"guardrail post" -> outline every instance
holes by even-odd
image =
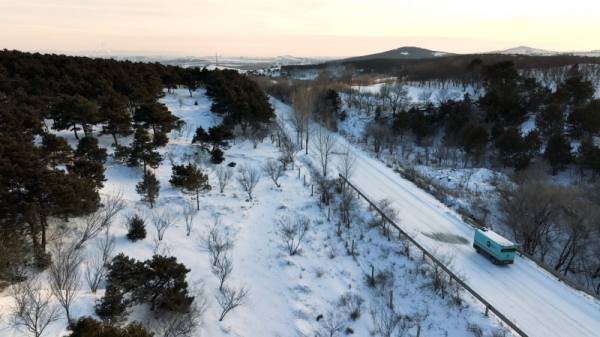
[[[489,316],[489,306],[486,305],[485,314],[486,317]]]
[[[417,332],[416,337],[420,337],[421,329],[420,323],[418,326],[417,324]]]

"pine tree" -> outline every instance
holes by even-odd
[[[106,288],[105,294],[103,298],[96,303],[95,307],[95,311],[98,316],[104,320],[112,323],[116,323],[122,321],[126,312],[127,305],[124,299],[123,293],[118,287],[111,284],[108,284]]]
[[[53,134],[47,134],[42,135],[42,153],[45,159],[52,167],[56,167],[57,165],[66,164],[69,162],[73,154],[72,149],[67,142],[63,137],[59,137]]]
[[[139,323],[131,323],[123,327],[116,326],[107,322],[102,322],[89,317],[80,318],[69,326],[70,333],[71,334],[65,337],[152,337],[155,336]]]
[[[200,192],[211,190],[211,187],[208,181],[208,175],[204,174],[200,168],[194,164],[190,163],[186,165],[172,165],[172,176],[169,182],[175,187],[180,188],[189,193],[196,193],[197,208],[199,211],[199,198]]]
[[[567,79],[562,83],[558,87],[555,94],[555,98],[561,102],[573,106],[579,106],[584,104],[592,98],[595,90],[594,89],[593,83],[585,79],[579,70],[577,66],[573,66],[569,71]]]
[[[144,286],[136,288],[133,293],[133,298],[140,302],[149,302],[151,306],[151,310],[159,309],[180,312],[186,312],[189,308],[194,298],[188,295],[187,282],[185,281],[186,275],[190,270],[185,267],[185,265],[178,263],[176,257],[166,257],[158,255],[154,255],[152,259],[144,262]]]
[[[200,143],[201,145],[209,141],[208,134],[201,126],[196,129],[192,142],[193,143]]]
[[[600,100],[592,100],[587,104],[574,108],[569,115],[568,121],[569,127],[569,132],[571,136],[579,138],[583,136],[595,136],[600,135]]]
[[[155,101],[145,102],[136,108],[133,118],[135,122],[147,128],[151,128],[154,134],[161,132],[168,133],[179,125],[179,119],[175,116],[161,103]]]
[[[146,236],[145,221],[140,216],[136,214],[128,220],[128,229],[127,238],[131,241],[135,242],[135,241],[144,239]]]
[[[555,134],[564,132],[564,116],[563,111],[561,105],[555,103],[548,106],[537,115],[535,121],[536,125],[542,136],[546,139]]]
[[[115,147],[119,145],[117,136],[127,136],[133,133],[132,126],[132,119],[130,114],[127,109],[127,98],[117,93],[109,94],[101,100],[100,109],[100,113],[104,122],[106,123],[103,127],[101,134],[112,135]]]
[[[600,172],[600,147],[595,146],[591,138],[587,138],[582,141],[578,151],[577,163],[581,170],[590,170],[595,178]]]
[[[211,152],[211,162],[214,164],[219,164],[223,162],[224,160],[224,155],[223,151],[216,147]]]
[[[106,180],[104,173],[105,169],[101,162],[94,161],[86,159],[75,159],[71,165],[68,165],[69,172],[71,172],[86,180],[94,183],[96,188],[100,189],[104,186],[103,184]]]
[[[561,170],[565,168],[567,164],[571,163],[572,157],[571,150],[571,146],[565,136],[561,134],[555,134],[549,138],[547,146],[544,155],[549,162],[552,168],[553,175],[557,174]]]
[[[51,114],[54,122],[52,127],[56,130],[62,130],[71,129],[74,133],[75,137],[79,139],[77,131],[79,129],[77,125],[81,125],[81,128],[86,136],[91,132],[91,126],[97,124],[101,118],[95,103],[80,95],[73,96],[62,96],[54,106]]]
[[[134,139],[130,150],[128,164],[130,166],[138,166],[141,162],[143,165],[143,170],[146,171],[147,166],[154,168],[158,167],[162,159],[161,155],[156,150],[149,133],[145,129],[138,127],[135,132]]]
[[[98,140],[92,136],[86,136],[81,138],[76,149],[75,154],[74,162],[68,166],[70,172],[72,172],[84,179],[94,182],[97,188],[103,188],[103,182],[106,181],[104,174],[104,168],[103,164],[106,160],[107,157],[106,150],[98,146]]]
[[[155,202],[158,197],[160,188],[160,184],[155,175],[155,174],[149,171],[145,171],[143,178],[136,186],[136,192],[142,196],[142,201],[148,202],[152,209],[155,203]]]

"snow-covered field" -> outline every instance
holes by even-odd
[[[278,189],[266,176],[258,183],[254,201],[247,201],[244,192],[234,179],[221,195],[216,185],[215,168],[205,157],[202,166],[208,172],[213,189],[201,197],[201,207],[190,236],[186,236],[184,220],[180,217],[174,227],[168,229],[161,244],[156,244],[156,234],[151,222],[151,213],[167,209],[181,214],[181,208],[190,197],[171,187],[168,181],[171,175],[170,160],[180,163],[198,159],[196,146],[189,145],[196,126],[210,127],[221,121],[209,111],[211,102],[200,89],[191,99],[185,89],[161,99],[172,112],[189,124],[182,132],[172,132],[170,143],[161,152],[167,157],[155,172],[161,184],[160,197],[153,211],[140,201],[134,186],[142,177],[141,169],[128,167],[110,160],[106,165],[106,181],[102,194],[121,193],[128,205],[109,229],[116,240],[115,254],[122,253],[137,259],[148,260],[155,252],[174,256],[191,270],[187,278],[192,289],[203,288],[209,304],[202,325],[193,336],[243,336],[247,337],[280,336],[314,336],[330,321],[343,321],[338,336],[351,331],[357,336],[371,336],[374,328],[369,310],[388,300],[388,290],[393,288],[393,301],[397,311],[411,319],[407,327],[408,335],[415,336],[418,324],[421,328],[421,336],[470,336],[474,326],[478,326],[489,336],[502,330],[496,318],[485,317],[479,304],[467,295],[460,306],[452,305],[449,297],[443,299],[431,290],[429,278],[424,275],[425,266],[419,260],[402,256],[397,241],[388,242],[378,231],[367,226],[371,216],[363,206],[356,208],[356,219],[350,229],[344,229],[341,237],[336,234],[336,216],[332,210],[331,221],[327,221],[327,209],[320,207],[309,187],[304,185],[296,170],[286,172]],[[410,225],[412,221],[424,221],[423,217],[439,218],[441,227],[436,231],[456,231],[447,227],[449,218],[440,218],[443,207],[434,200],[425,199],[414,187],[402,191],[403,181],[359,152],[361,160],[356,175],[360,187],[371,184],[394,197],[408,198],[395,200],[405,224]],[[220,309],[214,297],[218,290],[218,281],[211,273],[208,254],[200,243],[217,216],[220,220],[219,226],[236,240],[232,250],[233,272],[229,284],[236,287],[245,286],[250,290],[247,303],[231,312],[222,322],[217,322]],[[293,217],[303,215],[311,218],[311,228],[300,255],[288,256],[277,233],[277,221],[284,216]],[[268,138],[255,149],[251,142],[234,142],[225,152],[226,162],[261,167],[266,160],[279,157],[278,151]],[[72,309],[74,318],[94,314],[93,307],[95,301],[103,296],[104,283],[95,295],[83,284]],[[0,294],[0,336],[21,337],[27,334],[11,326],[9,311],[11,299],[7,290]],[[147,239],[133,243],[126,239],[125,218],[135,213],[146,216]],[[358,295],[365,300],[361,316],[355,321],[349,320],[347,312],[339,303],[340,296],[347,293]],[[377,272],[387,270],[392,275],[385,289],[368,287],[364,279],[372,265]],[[65,318],[50,325],[44,336],[59,337],[67,335]],[[527,270],[553,286],[545,290],[553,289],[565,293],[563,288],[531,267]],[[572,305],[581,305],[573,312],[596,309],[575,294]],[[357,256],[348,256],[345,243],[356,241]],[[490,272],[495,268],[474,256],[477,267]],[[469,248],[459,247],[458,262],[462,267]],[[82,251],[84,256],[92,252],[96,243],[90,241]],[[285,114],[289,108],[274,101],[278,114]],[[595,327],[582,317],[572,316],[583,326]],[[108,146],[111,142],[110,137],[101,137],[101,145]],[[129,318],[145,320],[134,309]],[[75,141],[71,133],[61,133],[74,145]],[[508,290],[500,286],[498,296],[507,296]],[[425,228],[437,226],[438,222],[425,221]],[[299,161],[301,175],[309,174]],[[465,236],[469,236],[468,230],[457,224]],[[526,296],[517,303],[523,302],[535,296]],[[406,212],[406,204],[415,208]],[[443,249],[451,249],[446,245],[439,245]],[[480,277],[482,283],[490,278]],[[319,314],[326,318],[317,321]],[[527,289],[520,284],[522,293]],[[525,263],[518,261],[517,268]],[[498,278],[506,281],[508,276]]]
[[[352,182],[373,200],[388,199],[399,213],[400,225],[421,244],[440,257],[452,256],[451,269],[462,276],[467,283],[520,327],[531,336],[598,336],[600,329],[600,302],[567,286],[527,259],[517,258],[514,265],[499,267],[492,264],[485,258],[477,254],[470,244],[475,230],[465,223],[458,214],[395,172],[370,154],[359,149],[342,137],[338,137],[338,144],[352,147],[357,157],[357,163]],[[470,188],[474,187],[484,191],[488,189],[487,184],[479,184],[480,181],[488,181],[491,176],[490,172],[478,170],[470,173],[465,170],[454,170],[450,172],[441,172],[424,167],[420,170],[433,179],[451,179],[445,185],[453,186],[452,181],[462,181]],[[367,121],[356,114],[349,114],[348,122],[340,127],[346,135],[359,136]],[[459,236],[467,244],[439,241],[440,233],[442,237]],[[469,186],[472,175],[476,186]],[[470,178],[462,180],[461,176]]]

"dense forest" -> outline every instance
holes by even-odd
[[[266,97],[255,83],[237,72],[168,66],[155,63],[140,63],[59,55],[35,54],[4,50],[0,52],[0,280],[9,281],[21,278],[24,267],[34,265],[42,269],[50,265],[52,258],[46,248],[48,240],[46,230],[51,219],[65,220],[93,213],[101,207],[109,218],[111,202],[101,200],[99,193],[104,181],[104,164],[107,159],[107,151],[98,145],[97,136],[108,135],[113,139],[113,158],[130,166],[140,166],[146,173],[140,185],[142,190],[148,190],[151,174],[147,167],[157,167],[162,159],[156,149],[167,144],[170,131],[183,127],[183,122],[173,115],[158,99],[177,87],[185,87],[191,92],[203,86],[213,101],[212,111],[224,116],[224,123],[213,131],[210,139],[217,144],[238,127],[244,132],[258,132],[273,119],[273,112]],[[58,131],[71,131],[79,143],[73,149],[63,137],[57,136]],[[93,233],[84,231],[81,243],[88,239]],[[212,148],[213,156],[219,156],[218,149]],[[205,130],[198,130],[197,134],[203,135]]]

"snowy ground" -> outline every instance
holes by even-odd
[[[142,177],[141,169],[127,167],[109,160],[106,166],[106,182],[102,194],[121,192],[128,206],[110,228],[110,234],[116,238],[116,254],[122,252],[137,259],[148,259],[156,252],[174,256],[189,268],[188,282],[192,288],[203,287],[208,300],[208,308],[202,325],[195,336],[244,336],[248,337],[279,336],[313,336],[324,324],[315,320],[318,315],[341,317],[344,329],[351,328],[356,336],[372,335],[373,325],[369,312],[383,297],[387,298],[387,290],[369,288],[364,280],[372,264],[377,272],[389,270],[393,275],[388,286],[394,290],[394,304],[398,312],[413,318],[409,328],[409,336],[415,336],[417,323],[422,327],[421,336],[470,336],[469,327],[479,326],[488,337],[502,328],[497,320],[483,316],[481,307],[469,296],[464,296],[463,304],[456,306],[432,291],[422,263],[400,254],[397,241],[388,242],[378,231],[367,226],[370,216],[362,206],[356,209],[356,222],[339,237],[334,223],[327,220],[327,210],[320,207],[295,170],[287,172],[281,180],[282,188],[276,188],[265,176],[258,184],[253,202],[247,201],[244,193],[234,179],[221,195],[216,187],[215,166],[203,160],[203,166],[208,170],[213,190],[201,196],[201,207],[190,236],[186,236],[183,219],[179,218],[175,227],[169,228],[162,243],[156,246],[154,229],[151,224],[151,212],[168,209],[177,212],[190,197],[171,187],[168,182],[171,174],[170,159],[179,164],[197,158],[197,149],[190,144],[194,129],[200,125],[206,128],[221,121],[210,112],[210,101],[200,89],[191,99],[185,89],[162,99],[174,114],[186,121],[188,127],[172,134],[170,144],[162,150],[166,158],[155,172],[161,183],[160,198],[154,210],[148,209],[135,192],[135,185]],[[229,285],[246,286],[250,291],[248,303],[230,313],[223,322],[216,321],[221,310],[214,299],[218,286],[216,277],[211,274],[208,254],[201,246],[201,239],[214,222],[215,216],[220,217],[220,224],[236,241],[232,251],[233,273]],[[311,231],[300,255],[289,257],[285,252],[276,231],[277,220],[284,216],[296,217],[299,213],[312,219]],[[250,142],[237,142],[225,151],[226,161],[259,167],[268,159],[278,157],[278,152],[268,139],[255,149]],[[125,217],[138,212],[146,217],[147,239],[133,243],[126,239]],[[73,306],[74,318],[93,314],[93,303],[103,295],[103,284],[97,294],[92,294],[83,283],[81,291]],[[361,316],[355,321],[349,321],[338,301],[340,296],[348,292],[361,296],[366,301]],[[8,311],[11,300],[7,291],[0,295],[0,336],[21,337],[27,335],[11,326]],[[65,318],[50,325],[44,336],[61,337],[67,334]],[[354,257],[348,255],[344,244],[356,240],[358,256]],[[94,247],[94,241],[84,247],[83,255],[90,254]],[[372,171],[357,172],[368,182]],[[110,137],[101,137],[101,145],[108,146],[111,142]],[[288,108],[276,102],[278,113],[283,113]],[[75,141],[71,133],[65,131],[64,135],[74,145]],[[142,319],[136,311],[129,316]],[[302,175],[308,170],[301,166]],[[417,207],[424,207],[415,199]]]
[[[357,157],[357,165],[351,181],[373,200],[388,199],[399,213],[400,225],[421,244],[439,256],[451,256],[453,261],[451,267],[457,274],[462,275],[467,283],[520,327],[531,336],[597,336],[600,329],[600,303],[586,295],[563,284],[532,262],[523,258],[517,258],[514,265],[499,267],[492,264],[485,258],[476,254],[471,245],[474,229],[461,220],[459,215],[425,192],[403,178],[381,162],[338,136],[338,146],[351,146]],[[440,233],[442,237],[460,237],[465,244],[460,244],[439,240]],[[483,177],[489,177],[489,172],[475,172]],[[286,107],[280,104],[279,109],[285,111]],[[458,176],[458,171],[454,171],[451,176]],[[353,126],[349,131],[356,131]]]

